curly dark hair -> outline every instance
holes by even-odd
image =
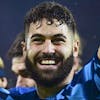
[[[14,41],[8,51],[7,55],[10,59],[11,58],[19,56],[22,56],[23,54],[23,52],[21,42],[23,41],[24,43],[25,39],[25,35],[24,32],[20,32],[22,33],[19,33]]]
[[[72,15],[70,11],[65,7],[55,2],[44,2],[34,7],[26,14],[24,22],[25,33],[27,33],[29,30],[30,23],[34,22],[32,23],[34,23],[38,21],[40,21],[44,18],[45,18],[49,21],[51,21],[51,25],[53,23],[53,19],[56,19],[62,23],[60,24],[65,23],[69,26],[68,27],[73,31],[74,34],[76,30],[76,24]]]

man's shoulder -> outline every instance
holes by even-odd
[[[7,89],[1,88],[0,89],[0,100],[14,100],[10,95],[10,93]]]
[[[20,100],[29,100],[27,99],[34,100],[40,100],[37,94],[36,89],[33,89],[35,90],[25,93],[23,93],[23,94],[19,96]]]
[[[6,89],[0,87],[0,93],[10,94],[10,92]]]

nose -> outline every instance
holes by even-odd
[[[19,75],[17,78],[16,87],[23,86],[24,86],[23,81],[24,78],[23,77]]]
[[[52,40],[46,40],[43,46],[43,53],[54,53],[55,51],[55,47],[51,41]]]

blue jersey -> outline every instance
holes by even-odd
[[[15,100],[29,100],[27,99],[32,100],[100,100],[100,60],[95,56],[88,64],[83,67],[83,69],[78,72],[74,77],[72,81],[72,82],[67,85],[58,93],[45,99],[40,99],[38,95],[37,94],[36,90],[32,91],[28,93],[23,94],[18,97],[15,97]]]
[[[35,88],[33,87],[16,87],[14,88],[10,88],[9,91],[12,96],[16,96],[21,95],[25,93],[27,93],[35,90]]]
[[[15,100],[10,96],[10,92],[9,91],[5,89],[0,87],[0,100]]]

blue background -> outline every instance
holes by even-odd
[[[24,17],[26,13],[29,9],[43,0],[0,0],[0,56],[4,59],[5,67],[5,71],[6,71],[9,83],[9,87],[15,86],[14,85],[14,81],[12,80],[15,80],[13,73],[11,73],[10,69],[11,65],[11,61],[7,59],[6,55],[9,48],[11,44],[14,40],[16,36],[19,32],[23,31],[23,25]],[[77,24],[78,30],[80,34],[83,38],[84,41],[83,46],[84,46],[83,53],[82,57],[83,63],[87,63],[93,55],[97,49],[99,44],[100,44],[100,0],[50,0],[52,1],[56,1],[60,3],[61,3],[66,6],[71,10],[73,14]]]

